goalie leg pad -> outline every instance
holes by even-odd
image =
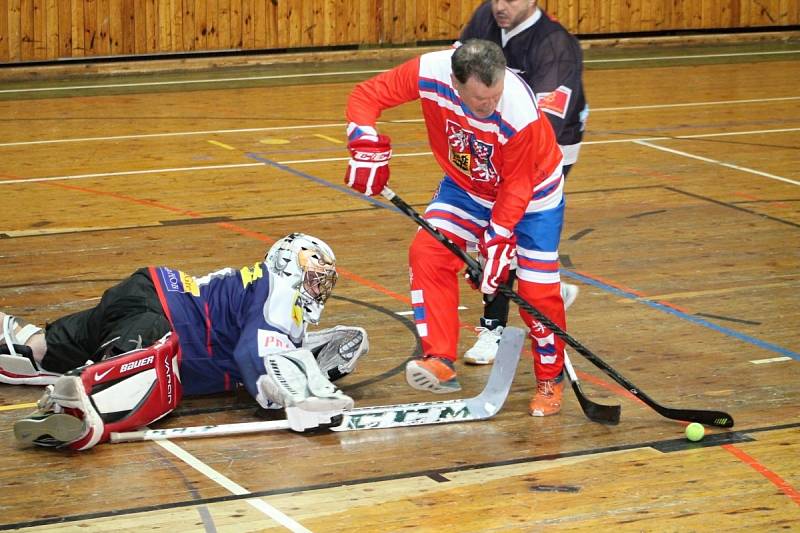
[[[354,371],[357,362],[360,357],[367,354],[369,350],[369,345],[367,333],[363,328],[337,325],[336,327],[308,333],[303,346],[311,351],[315,357],[322,373],[327,376],[329,380],[334,381]]]
[[[77,450],[85,450],[108,440],[110,433],[132,430],[156,421],[172,411],[180,401],[182,392],[179,376],[179,353],[177,335],[169,334],[152,346],[122,354],[99,363],[78,368],[59,378],[40,401],[39,410],[15,424],[15,434],[20,441],[46,446],[64,446]],[[80,435],[75,423],[67,419],[67,415],[81,421]],[[52,431],[68,428],[56,435]]]
[[[280,353],[268,354],[265,358],[266,373],[258,379],[259,395],[259,403],[264,404],[266,399],[286,407],[296,407],[302,410],[318,412],[329,411],[339,411],[352,408],[354,404],[353,400],[333,385],[321,372],[312,353],[306,349],[298,349]]]

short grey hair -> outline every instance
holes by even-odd
[[[494,42],[478,39],[469,39],[456,49],[451,58],[451,67],[454,75],[459,82],[466,83],[469,78],[474,76],[489,88],[505,75],[506,60],[500,47]]]

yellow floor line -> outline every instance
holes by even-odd
[[[0,411],[5,411],[30,408],[35,408],[37,405],[37,403],[33,403],[14,404],[12,405],[0,406]]]

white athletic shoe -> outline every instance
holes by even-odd
[[[561,294],[565,309],[569,308],[574,302],[577,297],[579,293],[579,288],[578,286],[562,282],[561,285]]]
[[[475,343],[464,355],[464,359],[465,363],[476,365],[488,365],[494,362],[503,330],[503,326],[498,326],[494,329],[488,329],[484,327],[479,327],[475,329],[480,333]]]

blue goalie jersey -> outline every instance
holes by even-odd
[[[162,305],[178,337],[181,351],[180,375],[186,395],[215,393],[233,389],[236,383],[243,383],[254,398],[258,396],[257,380],[266,372],[262,357],[267,353],[293,349],[301,345],[305,336],[302,308],[298,305],[296,291],[271,274],[262,262],[240,270],[226,268],[201,277],[193,277],[183,272],[166,267],[151,267],[149,271]]]

